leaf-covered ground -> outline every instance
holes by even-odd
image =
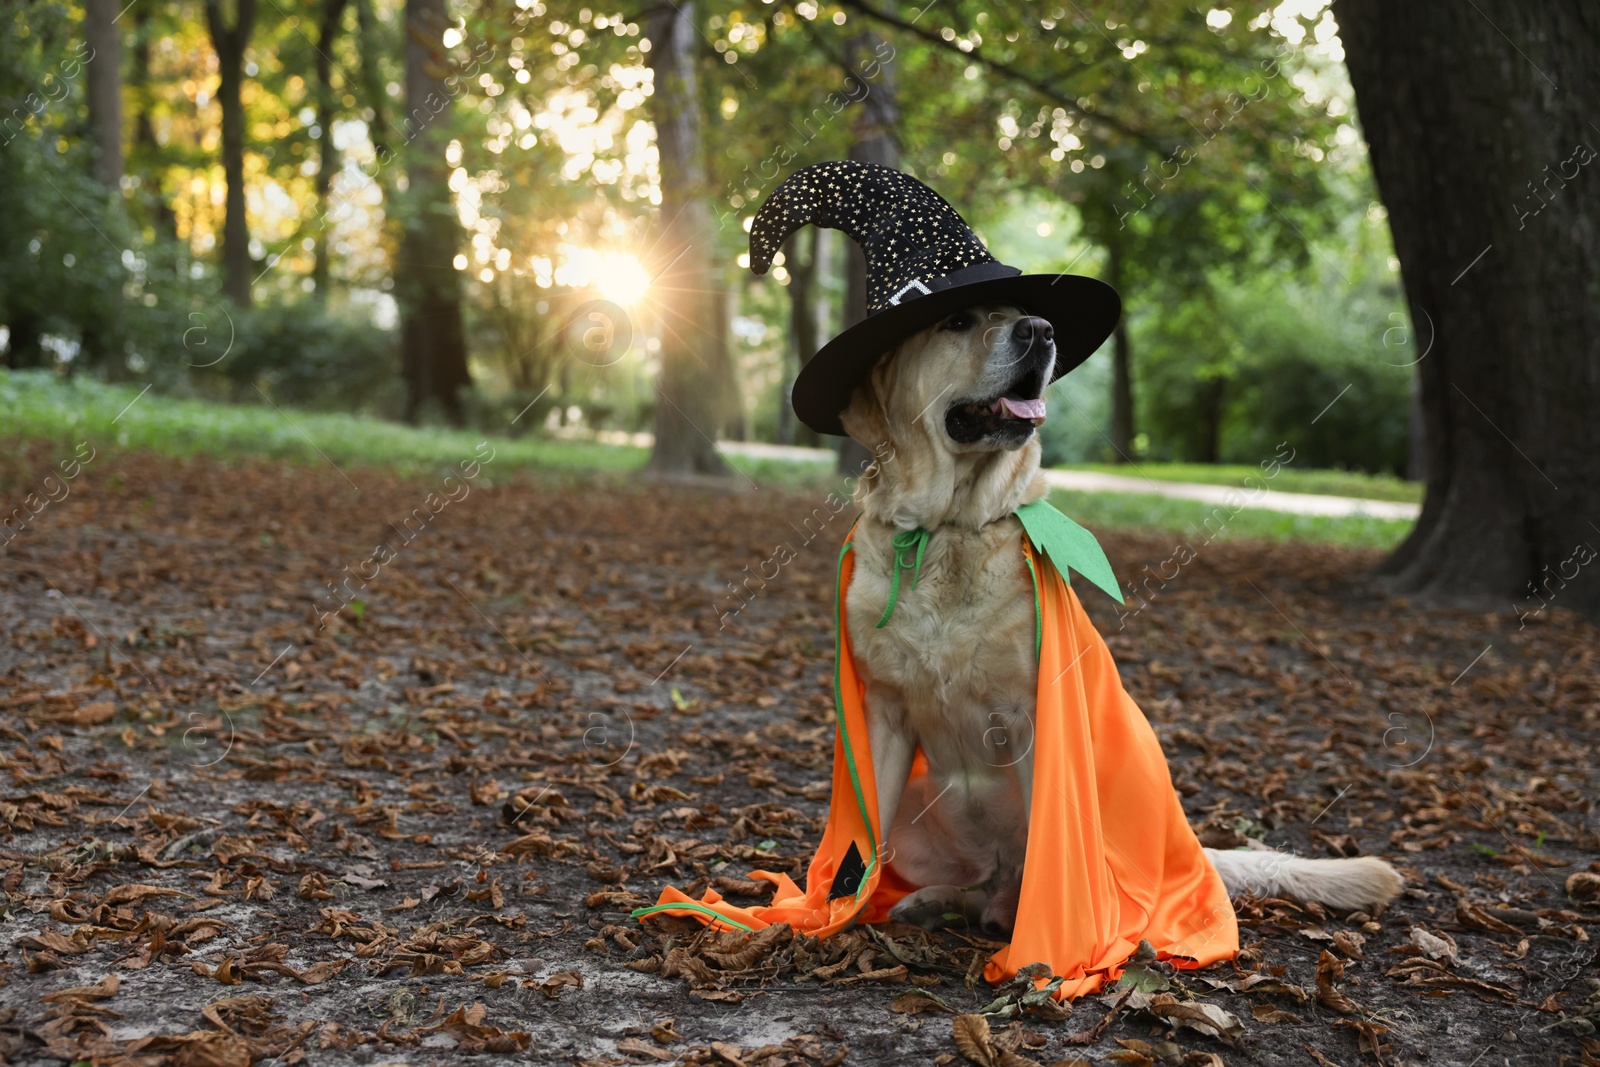
[[[497,477],[492,459],[472,479],[130,454],[91,463],[0,554],[0,732],[6,779],[0,799],[0,1062],[97,1064],[458,1063],[478,1054],[541,1063],[830,1064],[834,1063],[1600,1064],[1595,740],[1600,733],[1600,632],[1552,607],[1520,624],[1511,606],[1428,610],[1373,593],[1360,579],[1377,557],[1357,550],[1217,541],[1178,567],[1171,536],[1106,535],[1119,574],[1155,595],[1123,616],[1092,592],[1084,597],[1167,750],[1190,818],[1211,845],[1255,837],[1311,855],[1379,853],[1407,872],[1406,895],[1383,916],[1339,915],[1269,899],[1239,901],[1245,949],[1236,963],[1178,976],[1141,964],[1126,987],[1058,1009],[974,978],[992,944],[963,933],[875,927],[819,943],[776,929],[749,943],[669,920],[642,927],[626,915],[668,883],[749,897],[751,867],[802,872],[825,811],[831,740],[831,598],[836,549],[849,521],[816,492],[723,491]],[[68,458],[42,446],[10,460],[12,505],[35,488],[26,477]],[[786,567],[769,562],[783,542],[799,553]]]

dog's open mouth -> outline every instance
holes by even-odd
[[[1045,383],[1037,370],[1030,370],[999,395],[979,400],[961,401],[951,407],[946,413],[946,429],[950,437],[958,443],[969,444],[989,437],[1008,444],[1019,443],[1046,421],[1046,404],[1041,395]]]
[[[1026,420],[1036,427],[1044,423],[1046,416],[1046,404],[1042,398],[1025,399],[1002,395],[986,405],[981,402],[964,405],[964,413],[970,417],[989,415],[1005,418]]]

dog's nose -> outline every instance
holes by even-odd
[[[1013,337],[1020,342],[1030,343],[1036,339],[1046,342],[1053,341],[1053,327],[1049,321],[1039,316],[1024,316],[1016,322],[1013,328]]]

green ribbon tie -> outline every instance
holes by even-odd
[[[897,603],[901,570],[908,568],[913,570],[912,589],[916,588],[920,575],[920,568],[930,534],[929,530],[920,527],[898,533],[891,539],[895,554],[888,603],[875,628],[883,628],[889,621]],[[907,558],[914,550],[914,556]]]

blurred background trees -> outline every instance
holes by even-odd
[[[1430,477],[1430,510],[1470,482],[1447,471],[1474,452],[1439,443],[1481,433],[1425,358],[1435,322],[1411,327],[1410,312],[1441,314],[1461,250],[1513,239],[1470,233],[1434,266],[1418,267],[1437,226],[1416,224],[1397,258],[1354,105],[1382,116],[1378,174],[1389,209],[1428,214],[1422,183],[1447,178],[1451,124],[1472,117],[1441,107],[1427,164],[1416,164],[1392,62],[1396,27],[1355,3],[1357,95],[1348,82],[1340,24],[1322,1],[1093,3],[714,0],[617,8],[562,0],[197,0],[125,6],[92,0],[18,0],[0,14],[0,347],[5,366],[141,381],[209,398],[355,409],[394,418],[573,436],[654,434],[653,469],[666,476],[719,474],[718,438],[819,444],[788,415],[785,396],[800,365],[863,306],[859,253],[838,235],[797,234],[765,279],[743,270],[747,221],[781,178],[806,163],[850,156],[902,166],[946,194],[1004,260],[1031,270],[1098,274],[1122,290],[1128,314],[1106,349],[1056,387],[1044,438],[1048,462],[1260,462],[1288,441],[1301,464]],[[1511,169],[1482,180],[1477,209],[1569,158],[1586,128],[1573,119],[1557,138],[1534,136]],[[1493,43],[1468,16],[1452,16],[1438,62],[1469,82]],[[1544,58],[1566,71],[1595,45],[1553,14],[1520,30],[1580,40]],[[1485,411],[1531,433],[1541,409],[1534,393]],[[1570,342],[1557,341],[1527,374],[1571,380]],[[1583,198],[1553,195],[1550,218],[1576,226]],[[1489,374],[1468,390],[1480,406],[1510,397]],[[1507,77],[1505,93],[1543,91],[1532,68]],[[1480,309],[1498,298],[1487,270],[1473,279]],[[1539,316],[1504,317],[1525,341]]]
[[[1406,401],[1410,377],[1375,358],[1401,299],[1351,109],[1330,17],[1319,8],[1098,5],[1050,11],[1030,3],[732,3],[716,0],[637,11],[525,0],[321,0],[280,8],[233,0],[139,6],[26,1],[7,9],[3,164],[11,175],[1,317],[7,364],[157,380],[162,388],[359,408],[408,420],[480,421],[564,433],[656,431],[661,469],[716,471],[715,438],[817,441],[788,418],[782,401],[801,363],[865,305],[858,251],[847,240],[801,234],[771,277],[754,280],[742,266],[747,219],[783,176],[810,162],[848,156],[904,166],[947,194],[1009,262],[1112,277],[1127,296],[1131,316],[1105,355],[1111,380],[1060,415],[1050,437],[1053,460],[1249,459],[1263,425],[1295,426],[1308,387],[1287,365],[1362,366],[1369,398],[1387,412]],[[1407,453],[1390,426],[1378,447],[1326,453],[1327,463],[1400,471]],[[1325,328],[1313,337],[1272,299],[1287,291]],[[1325,298],[1366,316],[1342,329]]]

